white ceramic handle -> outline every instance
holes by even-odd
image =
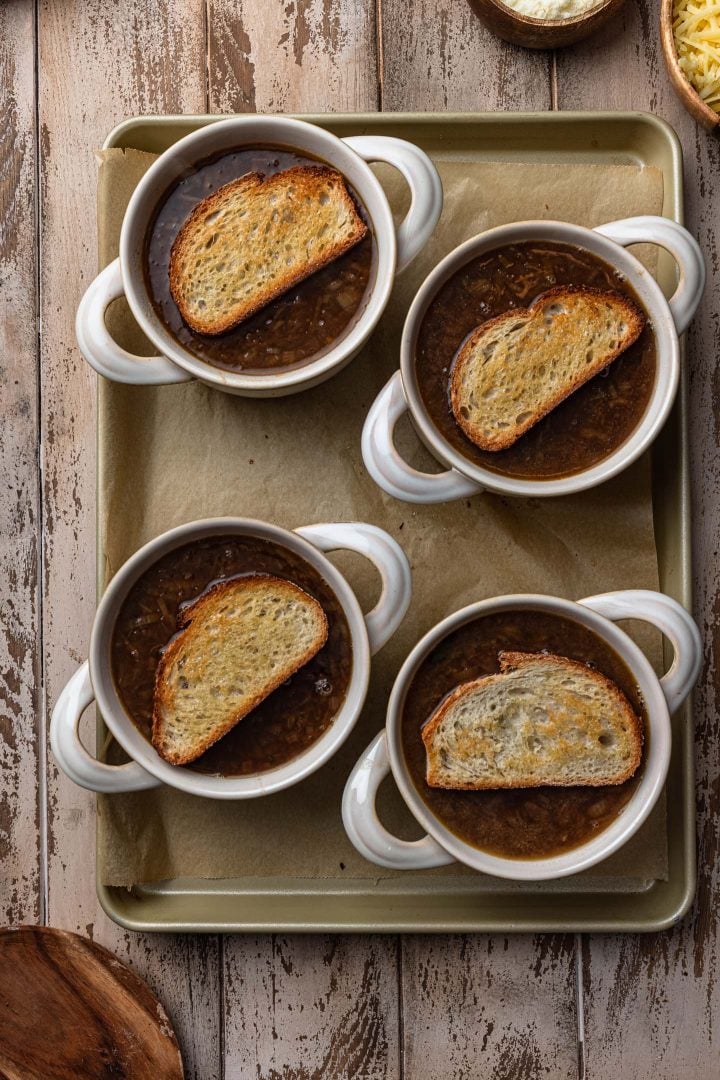
[[[344,142],[366,161],[384,162],[398,169],[404,177],[410,189],[411,203],[409,211],[397,230],[397,273],[403,271],[425,246],[439,219],[443,204],[443,190],[438,171],[428,156],[414,144],[398,138],[372,135],[346,138]]]
[[[369,411],[363,428],[361,446],[364,463],[370,475],[382,490],[399,500],[422,504],[441,503],[481,493],[483,488],[454,469],[435,474],[419,472],[403,460],[394,444],[394,428],[408,408],[403,388],[401,371],[397,371],[381,391]]]
[[[673,256],[679,267],[679,283],[675,292],[668,302],[678,335],[686,330],[696,311],[705,286],[706,268],[702,252],[696,239],[682,226],[667,218],[651,215],[644,215],[609,223],[594,230],[624,247],[638,243],[652,243],[664,248]]]
[[[699,631],[693,619],[678,602],[663,594],[647,590],[627,590],[598,595],[579,601],[584,606],[614,622],[627,619],[641,620],[656,626],[670,642],[675,653],[670,668],[660,681],[671,715],[682,705],[698,678],[702,657],[702,643]]]
[[[61,693],[52,714],[50,732],[51,747],[54,757],[65,774],[78,785],[92,791],[108,793],[130,792],[159,786],[161,782],[135,762],[114,766],[99,762],[89,754],[79,739],[78,727],[81,716],[95,698],[89,672],[89,665],[87,660],[71,678]]]
[[[112,381],[129,384],[158,385],[185,382],[193,377],[162,355],[148,357],[138,356],[127,351],[117,344],[108,331],[105,320],[105,312],[111,302],[124,294],[124,288],[119,258],[104,269],[94,280],[86,291],[80,303],[76,318],[76,336],[80,351],[89,364],[101,375]]]
[[[353,846],[369,861],[389,869],[427,869],[449,864],[456,860],[431,837],[427,836],[417,841],[405,841],[390,834],[379,820],[375,807],[377,792],[380,784],[390,771],[386,733],[384,729],[375,738],[354,767],[345,786],[342,803],[342,815],[344,827]]]
[[[382,583],[382,591],[377,604],[365,617],[371,655],[377,653],[395,633],[408,610],[412,593],[411,570],[406,556],[399,544],[385,531],[375,526],[362,523],[331,523],[313,525],[295,529],[297,533],[320,550],[324,552],[343,549],[354,551],[371,561],[379,572]]]

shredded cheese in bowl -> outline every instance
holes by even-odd
[[[690,84],[709,107],[720,114],[720,0],[675,0],[673,7],[673,31],[679,66]]]
[[[585,13],[601,5],[604,0],[501,0],[504,4],[526,17],[545,20],[558,20],[575,17]]]

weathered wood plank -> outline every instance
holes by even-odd
[[[371,2],[350,3],[345,0],[289,0],[285,2],[260,3],[255,0],[209,0],[209,102],[211,112],[269,112],[364,111],[377,109],[378,95],[375,60],[375,7]]]
[[[691,384],[690,416],[694,546],[695,612],[705,640],[705,664],[696,704],[699,853],[699,885],[694,912],[673,932],[643,937],[590,937],[583,942],[588,1078],[621,1075],[628,1080],[701,1080],[717,1074],[720,1045],[720,955],[718,936],[720,901],[720,790],[717,650],[720,643],[720,577],[717,558],[717,538],[720,527],[720,451],[717,446],[720,409],[717,380],[717,358],[720,353],[720,256],[716,231],[720,217],[720,143],[696,127],[675,96],[663,65],[657,29],[658,0],[642,0],[625,8],[621,23],[609,32],[558,56],[558,103],[561,108],[649,109],[671,121],[680,136],[685,156],[687,222],[706,253],[709,276],[708,290],[687,341]]]
[[[41,854],[38,795],[39,759],[41,741],[39,676],[39,476],[37,400],[38,396],[35,185],[36,156],[33,11],[30,3],[16,2],[0,5],[0,399],[3,408],[0,434],[0,702],[0,922],[36,921],[41,915]]]
[[[563,938],[499,938],[483,936],[402,939],[403,1061],[407,1077],[422,1076],[424,1080],[479,1077],[574,1077],[577,1073],[577,1039],[572,940]],[[413,6],[411,19],[402,0],[382,0],[383,108],[390,110],[542,110],[551,107],[551,56],[547,53],[534,53],[502,43],[480,25],[466,0],[425,0]]]
[[[404,1043],[405,1076],[434,1080],[482,1078],[489,1080],[530,1080],[536,1077],[575,1078],[577,1074],[574,949],[573,937],[547,936],[535,938],[467,935],[448,937],[410,937],[404,940],[402,996],[405,1038]]]
[[[499,40],[480,23],[467,0],[419,0],[409,8],[405,0],[380,0],[381,70],[382,108],[387,111],[427,111],[539,110],[551,108],[550,53],[525,50]]]
[[[338,936],[271,936],[225,939],[226,1077],[231,1080],[254,1076],[269,1080],[320,1080],[327,1077],[336,1080],[389,1080],[400,1076],[398,1046],[397,939]]]
[[[44,613],[45,673],[49,706],[86,652],[95,603],[95,376],[77,352],[72,321],[80,295],[96,271],[95,172],[93,152],[116,122],[138,112],[203,111],[205,100],[205,41],[203,0],[170,0],[149,4],[141,0],[110,4],[94,0],[41,1],[39,11],[40,112],[42,160],[41,370],[42,374],[42,426],[45,454],[44,514],[45,586]],[[95,894],[95,799],[66,780],[51,764],[49,779],[49,922],[92,935],[146,977],[165,1004],[179,1036],[188,1075],[209,1078],[220,1076],[218,939],[188,940],[126,934],[101,913]]]
[[[237,1078],[253,1075],[264,1078],[361,1077],[389,1080],[399,1075],[396,951],[395,939],[255,936],[225,939],[225,1076]],[[210,111],[359,111],[377,108],[374,10],[371,3],[350,4],[342,0],[292,0],[286,4],[231,3],[226,0],[212,0],[210,7],[209,92]]]

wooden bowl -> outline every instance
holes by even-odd
[[[593,33],[619,13],[626,0],[600,0],[597,6],[578,16],[553,20],[531,18],[521,14],[498,0],[469,0],[471,6],[480,20],[499,37],[514,44],[533,49],[549,49],[572,45]]]
[[[720,115],[708,106],[689,82],[681,70],[676,50],[673,29],[673,0],[662,0],[660,16],[660,34],[663,52],[670,79],[676,92],[689,113],[708,130],[720,133]]]
[[[0,1077],[26,1080],[124,1078],[152,1077],[161,1080],[183,1080],[183,1066],[177,1042],[165,1010],[144,982],[111,953],[87,938],[55,928],[28,926],[0,929],[0,971],[6,973],[0,993]]]

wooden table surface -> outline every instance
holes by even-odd
[[[463,0],[120,0],[3,0],[0,4],[0,402],[0,613],[0,909],[5,923],[44,922],[90,935],[135,967],[162,999],[178,1032],[189,1078],[443,1078],[598,1078],[702,1080],[720,1075],[720,1000],[718,936],[719,732],[714,645],[720,630],[720,583],[717,560],[720,510],[719,391],[716,367],[720,349],[720,142],[698,129],[673,94],[661,57],[657,27],[659,0],[630,0],[616,27],[566,52],[526,52],[499,42],[480,26]],[[711,283],[690,337],[695,606],[705,641],[704,679],[697,700],[699,887],[695,909],[676,930],[654,936],[195,936],[145,936],[123,931],[103,916],[94,885],[94,798],[60,775],[46,748],[49,711],[70,673],[85,657],[94,607],[95,479],[95,376],[76,349],[73,325],[78,298],[96,271],[95,150],[115,123],[135,113],[377,110],[637,109],[654,111],[675,126],[684,147],[688,221],[707,257]]]

